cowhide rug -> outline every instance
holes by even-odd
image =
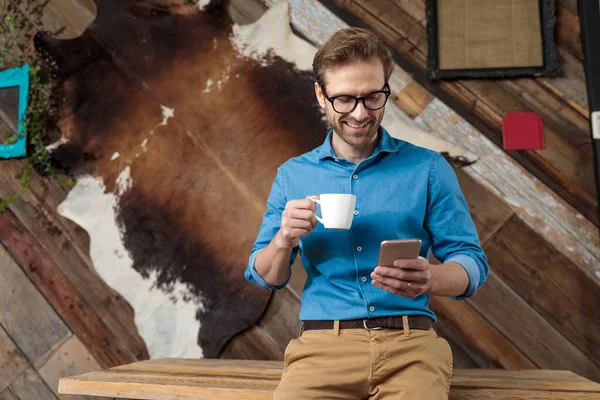
[[[234,25],[227,14],[224,1],[202,2],[195,6],[185,6],[183,1],[97,0],[97,18],[79,39],[57,40],[40,34],[36,39],[37,48],[51,58],[62,83],[55,94],[60,103],[59,127],[63,136],[53,147],[53,158],[76,176],[76,184],[58,211],[89,232],[91,258],[100,277],[130,303],[135,312],[135,323],[152,357],[216,357],[230,337],[258,322],[271,294],[246,282],[243,276],[249,253],[266,207],[266,200],[279,164],[321,144],[328,128],[314,95],[311,65],[316,48],[294,35],[289,24],[287,3],[281,3],[268,11],[258,22],[248,26]],[[407,116],[389,103],[383,125],[396,136],[453,156],[474,160],[474,156],[409,125]]]

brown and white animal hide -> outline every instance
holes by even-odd
[[[328,127],[314,97],[313,78],[310,68],[316,48],[295,36],[290,29],[286,2],[274,7],[252,26],[234,26],[226,13],[224,1],[214,1],[202,7],[183,6],[176,2],[133,0],[97,0],[97,18],[80,38],[60,41],[40,34],[36,39],[37,48],[52,58],[63,83],[56,94],[61,104],[59,126],[63,136],[53,152],[55,160],[77,176],[77,182],[58,211],[84,228],[91,237],[91,257],[98,274],[130,303],[135,312],[135,321],[152,357],[216,357],[229,338],[257,322],[264,310],[271,294],[244,281],[243,274],[251,247],[266,207],[266,200],[278,165],[321,144]],[[383,124],[395,135],[417,138],[430,135],[406,124],[407,117],[390,104]],[[472,160],[475,156],[438,140],[431,146]]]

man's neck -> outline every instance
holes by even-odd
[[[357,165],[362,161],[366,159],[372,155],[376,147],[379,140],[379,135],[377,135],[376,140],[372,143],[367,146],[359,148],[352,146],[345,142],[334,132],[332,136],[332,141],[331,145],[336,156],[342,158],[351,162]]]

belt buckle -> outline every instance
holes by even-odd
[[[384,328],[380,326],[378,327],[374,327],[372,328],[368,327],[367,323],[367,319],[363,319],[363,327],[367,330],[371,331],[372,330],[381,330]]]

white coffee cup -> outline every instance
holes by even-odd
[[[351,194],[321,194],[318,199],[310,199],[320,205],[322,218],[315,215],[319,222],[329,229],[349,229],[352,223],[356,202],[356,196]]]

